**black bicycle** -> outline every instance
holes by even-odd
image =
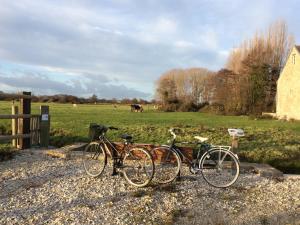
[[[174,161],[174,157],[164,160],[170,162],[167,167],[173,167],[173,170],[168,169],[175,172],[171,173],[165,174],[165,181],[172,181],[180,177],[180,173],[182,165],[182,162],[186,162],[188,164],[190,172],[193,174],[197,174],[201,172],[204,179],[211,185],[215,187],[223,188],[228,187],[236,182],[239,175],[239,163],[238,156],[231,151],[231,146],[218,146],[212,145],[207,143],[208,138],[204,138],[199,136],[195,136],[196,142],[179,142],[182,144],[193,144],[197,146],[193,152],[193,156],[191,160],[177,145],[175,131],[177,130],[173,128],[169,130],[172,136],[172,140],[170,140],[170,145],[163,145],[158,148],[165,152],[168,150],[177,153],[178,157],[176,157],[176,160],[179,159],[180,161]]]
[[[123,140],[123,147],[119,150],[106,136],[106,132],[109,130],[118,130],[118,128],[112,127],[108,127],[101,125],[94,125],[95,133],[97,133],[92,136],[98,136],[98,140],[92,142],[88,144],[83,153],[83,162],[84,168],[86,172],[89,176],[96,177],[100,176],[103,172],[108,162],[108,158],[111,158],[113,168],[112,175],[116,175],[120,174],[123,175],[127,182],[134,186],[141,187],[147,186],[151,181],[154,175],[155,168],[153,160],[151,154],[146,150],[142,148],[137,148],[132,146],[132,136],[126,134],[121,136]]]

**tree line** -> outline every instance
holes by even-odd
[[[61,103],[82,104],[113,104],[148,104],[155,103],[155,101],[150,101],[142,99],[132,98],[133,99],[125,98],[120,100],[115,98],[111,99],[98,98],[95,94],[90,97],[85,98],[83,97],[79,97],[71,95],[61,94],[57,94],[59,95],[32,95],[32,102],[53,103]],[[5,101],[11,101],[14,99],[8,95],[8,96],[2,91],[0,91],[0,100]]]
[[[216,72],[210,71],[204,68],[180,69],[173,69],[161,75],[156,84],[156,99],[161,102],[162,109],[166,111],[195,111],[204,108],[217,113],[228,114],[260,114],[264,111],[275,111],[276,103],[276,83],[290,51],[294,43],[293,38],[288,32],[287,25],[281,20],[270,25],[265,31],[256,33],[253,37],[243,42],[239,47],[232,50],[229,55],[225,67]]]

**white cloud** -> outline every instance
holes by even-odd
[[[155,24],[153,25],[152,32],[153,32],[159,35],[160,34],[166,34],[170,35],[174,34],[177,30],[177,26],[176,22],[171,20],[172,19],[163,18],[159,18]],[[151,33],[151,30],[150,31]]]
[[[167,18],[161,17],[157,18],[153,21],[146,22],[144,21],[140,22],[138,26],[137,33],[131,34],[131,36],[137,35],[136,38],[143,42],[149,43],[151,44],[164,43],[169,42],[172,38],[173,37],[178,35],[177,33],[176,35],[177,29],[177,23],[173,20]]]
[[[174,45],[176,46],[174,47],[183,48],[188,48],[195,47],[195,44],[191,42],[182,40],[178,40],[180,41],[175,41]]]
[[[93,76],[85,77],[85,79],[74,79],[68,80],[64,82],[57,81],[50,79],[47,75],[38,73],[26,73],[13,76],[4,76],[0,74],[0,79],[1,81],[0,86],[1,90],[5,91],[10,92],[14,90],[26,90],[34,92],[36,94],[68,94],[80,96],[90,96],[95,93],[99,98],[132,98],[136,97],[143,98],[148,98],[150,97],[149,93],[138,91],[132,88],[129,88],[123,85],[111,84],[107,78],[100,76]]]
[[[97,31],[105,32],[110,33],[117,35],[123,35],[125,34],[121,31],[116,30],[112,30],[110,29],[97,26],[93,26],[92,28]]]
[[[25,0],[20,1],[2,0],[0,10],[0,61],[30,66],[29,71],[46,73],[49,79],[53,81],[71,80],[71,79],[87,81],[94,76],[108,79],[111,85],[126,85],[129,93],[129,88],[141,92],[149,92],[153,90],[153,82],[165,71],[173,68],[184,67],[207,67],[211,69],[218,69],[223,66],[230,49],[240,43],[242,39],[251,35],[258,29],[263,28],[279,15],[287,20],[296,33],[296,41],[300,34],[298,29],[300,21],[294,18],[300,9],[296,1],[279,2],[274,0],[267,1],[215,0],[188,1],[172,0],[160,1],[156,0],[146,1],[131,0],[121,1],[109,1],[77,0],[73,1],[59,0],[43,0],[39,1]],[[123,91],[120,95],[126,95],[126,87]],[[4,71],[7,78],[11,75]]]
[[[226,58],[229,56],[230,51],[226,50],[220,50],[219,53],[220,56]]]
[[[7,85],[3,83],[0,83],[0,90],[8,92],[12,92],[16,91],[16,87],[14,87]]]
[[[200,35],[198,45],[202,47],[202,48],[209,49],[214,49],[214,50],[218,48],[218,38],[216,32],[210,28],[206,28],[208,29],[203,30]]]

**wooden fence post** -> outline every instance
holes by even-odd
[[[237,136],[233,136],[232,139],[232,147],[233,149],[237,149],[238,147],[238,137]]]
[[[18,132],[18,119],[16,118],[17,119],[12,119],[12,135],[16,135]],[[12,115],[14,115],[18,114],[18,106],[17,106],[13,104],[12,107]],[[18,139],[13,139],[12,142],[12,146],[16,148],[17,148],[18,143]]]
[[[17,120],[18,128],[17,126],[18,131],[17,129],[17,134],[22,134],[23,130],[22,132],[22,126],[21,128],[22,121],[21,123],[22,119],[20,118],[18,118]],[[17,141],[17,149],[21,149],[20,143],[21,145],[21,139],[23,138],[18,138]]]
[[[23,96],[20,100],[20,114],[31,114],[31,99],[29,98],[23,98]],[[30,118],[24,118],[20,120],[19,127],[22,132],[22,134],[30,134]],[[30,142],[31,142],[30,138],[21,138],[19,141],[20,148],[23,149],[30,148]],[[30,96],[31,94],[31,92],[24,92],[21,94]]]
[[[40,143],[41,147],[47,147],[49,146],[49,142],[50,124],[49,107],[50,106],[40,106],[41,119],[40,124]]]

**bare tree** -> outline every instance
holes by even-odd
[[[231,52],[226,65],[226,68],[241,76],[242,76],[242,83],[238,86],[244,88],[243,92],[247,94],[240,98],[244,101],[243,105],[247,107],[246,111],[254,111],[255,106],[258,113],[264,110],[271,111],[274,107],[276,92],[276,83],[279,77],[281,69],[283,68],[293,44],[293,37],[289,35],[286,23],[282,21],[277,21],[269,26],[267,30],[263,32],[257,32],[254,37],[243,42],[240,47],[235,49]],[[244,98],[248,99],[246,103]]]
[[[169,104],[176,104],[178,108],[172,107],[178,109],[185,111],[192,107],[194,111],[200,103],[201,104],[204,100],[204,94],[206,79],[214,73],[204,68],[191,68],[186,70],[180,69],[175,69],[168,71],[162,75],[156,83],[156,99],[161,101],[165,106]]]

